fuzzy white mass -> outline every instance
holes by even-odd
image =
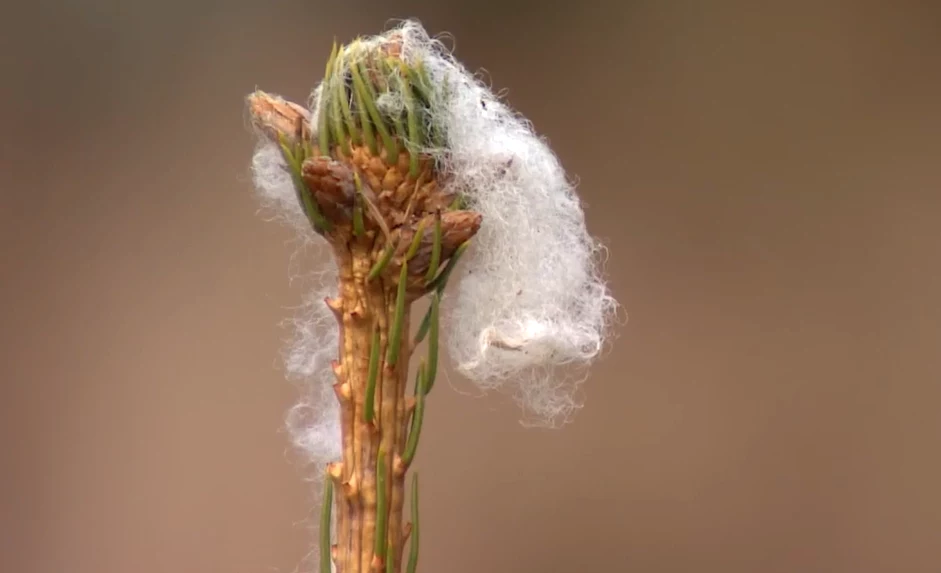
[[[603,246],[588,234],[579,197],[555,154],[525,119],[502,102],[415,21],[406,21],[382,35],[360,40],[350,50],[371,49],[396,37],[401,43],[401,58],[413,65],[420,61],[434,86],[428,121],[447,135],[444,146],[420,149],[436,159],[445,184],[468,198],[468,207],[482,214],[482,225],[453,277],[444,301],[443,336],[456,370],[483,389],[507,391],[517,399],[530,423],[553,425],[568,419],[577,405],[574,395],[584,369],[601,352],[609,322],[617,307],[603,279],[600,266]],[[321,277],[324,282],[296,318],[296,337],[287,357],[288,372],[310,382],[308,398],[296,407],[289,420],[297,443],[318,461],[340,456],[337,404],[332,395],[330,361],[337,353],[337,326],[322,300],[335,289],[335,273],[327,272]],[[265,206],[312,241],[319,239],[307,225],[276,145],[261,142],[253,160],[254,181]],[[379,93],[378,104],[382,109],[396,109],[403,104],[396,93]],[[312,117],[318,117],[320,85],[311,96]],[[337,59],[340,76],[349,57]]]

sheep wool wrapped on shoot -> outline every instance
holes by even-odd
[[[302,240],[328,248],[334,261],[296,319],[296,336],[287,358],[288,371],[307,382],[308,396],[288,416],[296,443],[325,468],[320,543],[320,570],[345,573],[414,571],[418,560],[417,476],[412,475],[409,520],[405,520],[406,478],[417,451],[426,402],[437,378],[439,346],[445,344],[457,371],[482,388],[509,391],[531,419],[551,426],[566,419],[575,407],[573,367],[585,367],[600,353],[616,304],[602,278],[599,257],[603,247],[588,234],[580,201],[555,155],[522,118],[490,92],[417,23],[408,20],[383,34],[332,47],[322,82],[314,89],[308,109],[259,90],[248,97],[248,106],[259,140],[253,160],[254,181],[264,205],[297,230]],[[420,299],[427,299],[428,310],[413,322],[410,307]],[[409,368],[422,342],[428,350],[418,358],[413,380]]]

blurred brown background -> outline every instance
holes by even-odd
[[[0,504],[0,570],[21,573],[291,572],[306,567],[312,505],[305,476],[280,426],[296,392],[279,371],[280,326],[301,294],[288,283],[289,232],[260,219],[247,179],[252,140],[244,122],[243,96],[258,86],[302,102],[319,77],[332,40],[381,31],[391,18],[418,17],[432,33],[452,32],[458,57],[472,69],[485,67],[493,84],[547,136],[581,186],[591,229],[610,245],[610,280],[630,319],[584,389],[585,409],[562,431],[525,430],[506,396],[476,397],[453,375],[430,409],[418,465],[423,477],[423,572],[941,572],[941,360],[941,268],[941,8],[931,3],[818,2],[812,3],[691,2],[552,3],[498,2],[121,2],[29,2],[3,9],[0,252],[2,267],[2,468]]]

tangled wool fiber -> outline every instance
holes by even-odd
[[[482,225],[470,248],[446,317],[447,346],[458,371],[485,389],[510,389],[534,422],[552,424],[565,420],[576,405],[573,399],[577,378],[557,367],[587,365],[602,349],[608,323],[617,306],[601,275],[600,262],[603,246],[588,234],[579,198],[551,148],[534,133],[529,123],[507,106],[451,56],[441,43],[429,37],[420,24],[410,21],[371,42],[386,42],[391,37],[401,38],[401,58],[407,62],[421,62],[434,86],[428,117],[431,131],[444,134],[444,145],[423,147],[420,151],[435,157],[446,183],[468,199],[468,207],[484,215]],[[395,105],[396,97],[387,95],[388,105]]]
[[[294,443],[312,461],[336,459],[341,454],[339,406],[333,394],[330,363],[336,356],[339,340],[339,334],[335,319],[324,302],[325,297],[336,295],[337,274],[333,265],[328,266],[311,277],[314,287],[309,291],[291,323],[293,334],[284,354],[285,367],[289,378],[301,382],[302,398],[290,410],[287,417],[287,425]],[[275,143],[260,137],[252,161],[253,181],[263,206],[270,217],[285,223],[296,231],[298,239],[303,246],[315,245],[323,242],[321,237],[312,231],[308,220],[297,200],[297,195],[281,151]]]
[[[414,21],[405,21],[383,35],[357,40],[338,56],[332,82],[345,76],[345,66],[357,58],[357,51],[371,51],[395,41],[403,62],[422,65],[434,90],[428,94],[429,104],[422,117],[426,131],[437,135],[414,151],[433,157],[444,188],[460,193],[469,208],[483,215],[482,225],[452,282],[456,282],[456,292],[445,297],[444,336],[456,369],[483,390],[497,389],[514,395],[532,423],[550,425],[566,421],[577,406],[574,397],[580,378],[575,374],[600,354],[616,304],[603,279],[600,266],[603,246],[588,234],[580,200],[554,152],[529,124],[455,60],[447,49]],[[309,398],[293,410],[290,420],[297,444],[318,460],[340,451],[336,407],[330,393],[330,360],[336,351],[337,327],[322,302],[323,292],[316,294],[296,320],[296,336],[286,363],[290,373],[311,382]],[[254,180],[264,205],[312,241],[321,240],[309,227],[276,144],[260,143],[253,160]],[[377,94],[377,107],[386,112],[399,112],[406,104],[391,75],[387,90]],[[318,117],[323,83],[311,93],[311,117]],[[328,273],[321,276],[325,282],[336,278]],[[329,291],[333,284],[325,283],[321,290]]]

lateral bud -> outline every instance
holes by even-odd
[[[252,126],[270,140],[276,142],[281,138],[291,144],[308,140],[310,136],[309,113],[304,107],[284,99],[278,96],[261,91],[256,91],[247,98]]]
[[[342,299],[339,297],[334,298],[332,297],[325,297],[324,302],[328,308],[332,311],[335,317],[338,321],[342,320]]]
[[[440,240],[438,259],[444,261],[450,258],[460,246],[474,236],[479,229],[482,221],[482,214],[471,211],[451,211],[440,214],[440,223],[436,221],[437,214],[427,215],[411,226],[403,227],[400,231],[392,267],[396,268],[402,264],[408,254],[413,254],[408,259],[410,283],[424,283],[427,275],[436,273],[438,268],[429,274],[429,269],[432,263],[436,231],[436,225],[440,224]],[[418,232],[423,233],[419,240],[415,241]],[[408,253],[410,248],[414,248],[414,253]]]
[[[342,483],[341,486],[345,496],[349,499],[351,499],[359,495],[360,491],[359,481],[355,475],[351,475],[349,479]]]
[[[349,402],[352,398],[352,390],[351,386],[349,382],[339,382],[333,385],[335,394],[340,402],[345,404]]]
[[[396,454],[393,461],[392,468],[393,475],[396,477],[404,476],[408,468],[408,464],[403,459],[400,455]]]
[[[335,376],[338,381],[343,381],[345,372],[342,364],[337,360],[331,360],[331,368]]]

